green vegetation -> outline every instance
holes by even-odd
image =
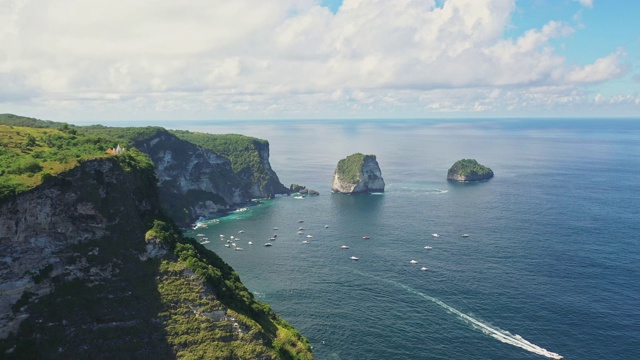
[[[230,160],[232,165],[232,170],[237,174],[250,174],[253,181],[263,186],[269,178],[269,171],[262,162],[260,156],[260,150],[265,148],[269,145],[268,141],[252,137],[236,134],[209,134],[186,131],[172,130],[171,133],[184,140],[202,147],[211,151]]]
[[[364,162],[365,157],[371,156],[375,158],[375,155],[366,155],[359,153],[355,153],[339,161],[337,166],[337,170],[339,174],[341,181],[349,183],[356,183],[359,179],[360,175],[362,171],[362,166]]]
[[[67,126],[60,126],[60,130],[45,128],[40,128],[0,125],[0,202],[30,189],[40,184],[45,180],[60,173],[73,168],[81,161],[107,156],[104,151],[114,143],[97,137],[84,135]]]
[[[486,177],[493,177],[493,172],[491,169],[480,164],[474,159],[462,159],[453,164],[453,165],[448,171],[448,176],[452,176],[456,174],[466,177],[474,178],[479,177],[481,178]]]
[[[167,130],[161,127],[150,126],[146,127],[109,127],[101,125],[94,125],[90,126],[81,127],[81,131],[94,136],[111,139],[121,145],[121,146],[132,147],[157,135],[163,133],[167,133]]]
[[[164,313],[169,342],[176,348],[180,357],[225,359],[230,358],[244,358],[250,354],[269,353],[281,359],[312,359],[309,343],[294,329],[272,311],[268,304],[257,301],[241,282],[237,273],[217,255],[192,239],[181,236],[175,227],[161,221],[156,221],[145,237],[148,241],[154,238],[172,249],[179,262],[175,263],[164,261],[161,269],[162,275],[159,289],[164,303],[173,305],[165,307],[172,309]],[[207,317],[185,317],[189,310],[179,306],[189,299],[190,309],[196,305],[200,314],[220,309],[224,305],[228,310],[227,315],[249,326],[252,330],[237,336],[237,340],[224,344],[216,343],[216,336],[228,336],[228,324],[216,325]],[[176,276],[183,273],[185,268],[191,270],[214,291],[216,298],[205,301],[208,296],[204,291],[201,284],[191,282],[187,278]],[[266,344],[272,344],[268,348],[260,339],[258,329],[267,335]]]

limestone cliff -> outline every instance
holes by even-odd
[[[364,155],[360,153],[355,153],[339,161],[333,176],[332,191],[336,192],[352,194],[359,193],[384,192],[385,183],[381,175],[381,171],[375,155]]]
[[[0,205],[0,357],[11,359],[38,358],[138,358],[171,359],[182,357],[217,359],[239,358],[256,359],[308,359],[312,357],[308,343],[266,306],[256,301],[240,282],[236,273],[217,256],[191,239],[183,238],[175,228],[158,220],[162,217],[153,163],[126,154],[117,156],[85,161],[71,170],[48,178],[44,183],[11,199],[5,199]]]
[[[465,182],[486,180],[492,178],[494,175],[493,171],[489,168],[480,164],[474,159],[461,159],[452,165],[447,174],[447,180]]]

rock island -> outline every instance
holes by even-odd
[[[381,171],[375,155],[366,155],[359,153],[355,153],[339,161],[333,176],[332,191],[335,192],[350,194],[380,192],[384,192],[385,183],[381,175]]]

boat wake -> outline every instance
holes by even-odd
[[[456,316],[474,328],[495,339],[504,343],[521,348],[530,352],[556,360],[563,359],[561,355],[545,349],[528,341],[520,336],[501,329],[483,322],[473,317],[458,310],[438,299],[425,294],[406,285],[378,277],[374,277],[356,270],[352,270],[361,275],[383,281],[404,289],[409,292],[415,294],[440,306]]]

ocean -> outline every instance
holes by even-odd
[[[640,359],[640,120],[608,119],[476,119],[472,120],[396,120],[187,122],[159,124],[166,127],[213,133],[237,133],[267,139],[270,143],[270,162],[283,184],[299,183],[320,192],[320,196],[301,199],[287,197],[268,200],[207,222],[208,228],[188,232],[189,236],[203,233],[211,240],[206,246],[228,262],[258,299],[267,303],[311,341],[317,359],[555,359]],[[351,196],[330,193],[333,172],[340,159],[357,152],[376,155],[386,184],[385,194]],[[495,171],[494,179],[476,183],[447,182],[447,170],[455,161],[470,157]],[[233,236],[240,252],[224,246],[218,235]]]

